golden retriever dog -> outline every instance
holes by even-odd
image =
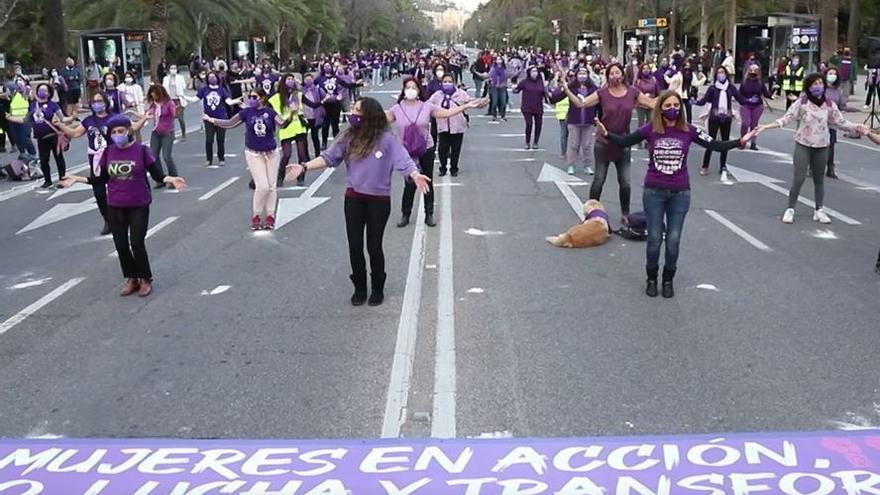
[[[574,248],[594,247],[606,243],[610,236],[608,217],[604,207],[598,200],[588,200],[582,208],[586,218],[584,222],[573,226],[565,233],[555,236],[546,237],[547,242],[559,247]]]

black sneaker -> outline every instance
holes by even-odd
[[[662,283],[662,297],[667,299],[672,298],[675,296],[673,284],[670,280]]]
[[[451,170],[450,174],[451,174],[452,177],[457,177],[459,173],[459,170],[455,169],[456,170]]]
[[[656,298],[658,295],[657,280],[647,280],[646,295],[649,297]]]
[[[47,189],[52,187],[53,185],[53,183],[49,180],[45,180],[40,187],[42,188],[40,189]]]
[[[439,176],[444,177],[442,176],[446,176],[447,172],[447,170],[445,169],[440,169],[439,172]]]

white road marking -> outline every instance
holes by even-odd
[[[50,209],[21,229],[15,234],[18,235],[49,225],[98,208],[94,198],[93,197],[85,200],[79,203],[62,203],[53,205]]]
[[[716,211],[707,209],[705,212],[711,217],[733,232],[753,246],[758,249],[767,252],[773,252],[770,247],[747,232],[717,212]]]
[[[163,220],[149,229],[146,234],[145,239],[148,239],[181,217],[177,216],[172,216]],[[108,254],[108,257],[117,257],[118,253],[114,250],[114,251]]]
[[[456,438],[456,354],[455,331],[453,250],[453,220],[451,200],[452,192],[448,187],[440,190],[441,219],[438,271],[437,328],[436,332],[432,433],[433,438]]]
[[[72,185],[72,186],[56,190],[46,201],[56,199],[62,196],[72,192],[87,191],[92,191],[92,186],[87,184],[76,183]]]
[[[478,229],[474,228],[470,228],[466,230],[465,229],[464,233],[469,235],[481,237],[484,236],[499,236],[505,233],[501,231],[485,231]]]
[[[417,212],[406,282],[401,310],[391,371],[381,434],[381,438],[400,438],[401,428],[407,417],[408,400],[415,354],[418,320],[421,298],[423,271],[425,256],[426,227],[424,223],[424,210],[422,206],[423,198],[419,194],[419,201],[415,207]]]
[[[220,285],[210,291],[204,290],[200,294],[204,296],[207,295],[216,295],[221,294],[229,290],[232,287],[229,285]]]
[[[0,324],[0,335],[5,333],[50,303],[83,281],[83,277],[71,279],[47,294]]]
[[[861,225],[861,222],[839,212],[826,206],[823,206],[823,210],[829,215],[837,218],[847,224],[852,225]],[[788,195],[789,191],[782,187],[772,183],[766,183],[765,186],[786,196]],[[815,202],[799,195],[798,201],[803,204],[807,205],[815,210]]]
[[[241,177],[237,176],[228,179],[198,198],[198,201],[204,201],[209,199],[218,193],[225,188],[239,180]]]
[[[840,238],[832,231],[830,230],[824,230],[818,229],[810,233],[811,236],[815,238],[827,240],[836,240]]]
[[[472,294],[481,294],[485,292],[484,289],[478,287],[474,287],[467,290],[467,293]]]
[[[312,197],[323,184],[332,175],[336,168],[325,168],[321,174],[313,183],[309,185],[305,192],[299,197],[303,198],[308,198]]]
[[[509,138],[524,138],[526,134],[495,134],[494,136],[498,137]]]
[[[30,183],[19,186],[16,186],[9,190],[0,193],[0,202],[2,202],[38,189],[42,183],[42,180],[37,180]],[[68,175],[76,174],[89,168],[88,163],[83,163],[67,170]],[[57,181],[58,177],[56,172],[52,174],[53,181]]]
[[[42,278],[43,279],[32,280],[14,285],[8,288],[11,290],[18,290],[27,288],[36,287],[47,283],[52,280],[52,277]]]
[[[720,292],[720,291],[715,285],[709,284],[700,284],[696,286],[697,289],[713,291],[716,292]]]

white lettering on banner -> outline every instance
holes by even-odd
[[[415,491],[431,482],[431,478],[421,478],[421,479],[402,488],[398,488],[391,480],[380,480],[379,482],[387,495],[410,495],[416,492]]]
[[[703,495],[725,495],[725,491],[721,489],[703,485],[701,483],[710,483],[719,486],[724,486],[724,476],[721,474],[707,474],[705,475],[697,475],[688,477],[681,480],[676,484],[680,487],[692,490],[704,490],[707,492]]]
[[[63,463],[68,461],[80,451],[76,449],[67,449],[52,460],[46,467],[46,471],[50,472],[67,473],[71,472],[82,473],[87,473],[94,469],[97,464],[101,461],[108,451],[103,449],[97,449],[90,455],[88,459],[68,467],[63,467]]]
[[[236,481],[232,482],[226,481],[212,482],[196,486],[192,488],[190,483],[186,482],[178,482],[170,495],[205,495],[217,493],[224,494],[230,494],[238,492],[241,487],[246,483],[242,481]]]
[[[99,480],[94,483],[83,495],[101,495],[105,487],[110,484],[110,480]]]
[[[842,487],[846,492],[847,495],[880,495],[880,475],[871,472],[860,470],[848,471],[835,472],[830,476],[840,478]],[[864,476],[867,478],[860,481],[856,480],[856,476]]]
[[[302,481],[288,481],[279,491],[271,491],[271,482],[257,482],[247,492],[241,492],[241,495],[296,495],[302,484]]]
[[[537,475],[543,475],[547,469],[546,456],[541,455],[531,447],[516,447],[502,459],[498,461],[496,465],[492,468],[492,472],[502,472],[513,465],[520,464],[529,464]]]
[[[456,474],[461,474],[467,467],[473,455],[473,449],[466,447],[454,462],[447,455],[443,450],[436,446],[426,446],[420,455],[415,465],[415,471],[424,471],[428,469],[431,460],[435,460],[447,473]]]
[[[749,495],[754,493],[770,491],[771,489],[768,485],[762,484],[752,485],[750,482],[771,479],[775,479],[775,475],[771,473],[754,473],[744,474],[736,473],[730,475],[731,487],[733,490],[733,495]]]
[[[300,456],[300,460],[309,464],[317,464],[321,466],[311,470],[303,471],[292,470],[291,472],[296,475],[309,477],[320,476],[334,471],[337,467],[335,463],[320,458],[318,457],[328,456],[332,459],[337,460],[343,459],[349,450],[342,448],[337,449],[321,449],[304,453]]]
[[[58,454],[63,450],[59,448],[52,448],[38,453],[32,454],[30,449],[18,449],[8,455],[0,461],[0,471],[11,464],[19,467],[24,466],[28,466],[22,473],[23,477],[27,475],[32,471],[43,468],[51,462]]]
[[[602,446],[590,446],[588,447],[574,447],[566,448],[559,452],[554,456],[553,463],[554,468],[560,471],[567,472],[587,472],[605,465],[603,461],[594,460],[583,466],[575,467],[571,465],[572,458],[578,454],[582,454],[584,458],[596,458],[601,454]]]
[[[300,450],[296,448],[264,448],[258,450],[244,462],[241,468],[242,474],[253,476],[278,476],[289,473],[289,469],[276,469],[265,471],[261,471],[261,467],[278,466],[287,466],[291,465],[293,461],[289,458],[277,459],[270,459],[269,456],[278,455],[297,454]]]
[[[142,485],[134,495],[151,495],[153,491],[160,483],[154,481],[150,481]]]
[[[192,448],[158,448],[148,458],[138,465],[138,471],[145,474],[152,474],[156,475],[169,474],[178,474],[187,471],[183,468],[175,468],[159,469],[159,465],[166,464],[176,465],[187,464],[191,464],[190,459],[185,457],[169,458],[169,456],[177,454],[186,455],[194,455],[199,453],[198,449]]]
[[[633,466],[627,466],[624,461],[625,457],[629,454],[633,452],[640,457],[649,457],[653,452],[656,446],[647,444],[636,446],[628,446],[618,448],[611,452],[607,459],[608,465],[611,469],[622,471],[639,471],[649,469],[660,463],[655,459],[649,459]]]
[[[671,471],[680,464],[680,451],[677,445],[670,445],[666,444],[668,445],[663,445],[663,452],[665,463],[665,467],[667,471]]]
[[[477,478],[475,479],[465,479],[449,480],[445,483],[449,486],[466,486],[467,488],[463,495],[480,495],[481,493],[482,486],[488,483],[493,483],[498,480],[495,478]]]
[[[14,481],[0,483],[0,493],[5,493],[12,488],[16,488],[15,492],[8,491],[17,495],[37,495],[42,493],[44,488],[42,484],[36,481],[22,480],[16,480]],[[27,491],[22,492],[17,490],[22,487],[27,487]]]
[[[694,465],[708,467],[723,467],[730,466],[738,462],[741,456],[740,451],[730,446],[714,444],[709,443],[696,446],[689,450],[687,456],[688,461]],[[723,453],[723,458],[717,461],[709,461],[705,459],[705,454],[710,451],[717,449]]]
[[[239,478],[238,474],[225,466],[228,464],[234,464],[246,458],[246,454],[238,450],[232,449],[213,449],[202,452],[203,458],[193,467],[192,474],[199,474],[205,471],[210,470],[228,480],[234,480]]]
[[[378,464],[395,463],[404,463],[408,462],[409,458],[404,456],[390,457],[386,458],[384,454],[403,453],[413,453],[413,447],[382,447],[380,448],[373,448],[360,464],[360,470],[362,473],[375,474],[384,474],[396,472],[407,471],[408,468],[401,466],[391,467],[379,470]]]
[[[557,492],[553,495],[606,495],[605,489],[597,485],[588,477],[573,477]]]
[[[523,479],[512,479],[498,482],[504,489],[501,495],[534,495],[543,494],[548,489],[548,485],[545,483],[533,480]]]
[[[120,453],[127,454],[132,454],[132,457],[118,466],[114,468],[110,464],[106,463],[99,465],[97,470],[98,474],[107,475],[115,475],[120,474],[138,465],[152,453],[152,449],[133,448],[135,449],[122,449]]]
[[[649,488],[636,479],[626,476],[619,478],[615,495],[670,495],[671,481],[665,476],[660,476],[658,481],[656,490]]]
[[[323,481],[317,486],[303,495],[349,495],[349,491],[340,480],[329,479]]]
[[[834,481],[824,476],[808,473],[790,473],[783,476],[779,482],[779,489],[786,495],[831,495],[835,489],[835,485]],[[804,478],[809,478],[818,482],[818,487],[814,490],[806,492],[798,488],[799,481]]]
[[[755,442],[744,442],[743,449],[747,463],[751,465],[762,465],[761,455],[776,462],[780,465],[793,468],[797,466],[797,456],[795,446],[790,442],[784,440],[782,454],[775,452],[768,447]]]

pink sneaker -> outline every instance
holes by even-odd
[[[255,215],[252,219],[251,224],[251,229],[252,231],[256,231],[261,230],[262,226],[260,217],[259,215]]]
[[[274,230],[275,226],[275,219],[273,216],[269,215],[270,216],[267,216],[264,223],[263,224],[263,230]]]

